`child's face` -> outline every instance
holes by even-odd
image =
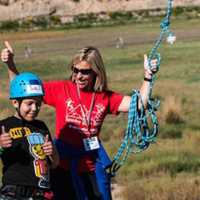
[[[42,98],[40,97],[30,97],[32,98],[24,99],[22,100],[21,105],[19,101],[15,100],[13,100],[13,103],[14,107],[18,109],[20,113],[20,116],[18,112],[16,112],[16,116],[19,118],[22,118],[26,120],[26,121],[30,121],[34,120],[37,116],[40,110],[41,105],[42,101]]]

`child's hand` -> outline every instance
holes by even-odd
[[[43,150],[46,155],[51,156],[53,153],[53,145],[51,141],[49,141],[49,135],[46,135],[45,137],[45,141],[43,145],[42,146]]]
[[[51,167],[54,168],[58,165],[59,161],[59,156],[57,151],[54,145],[50,140],[49,142],[49,135],[46,135],[45,137],[45,141],[43,145],[42,145],[44,153],[47,155],[51,163]]]
[[[1,51],[1,58],[2,62],[6,63],[8,66],[12,66],[14,61],[13,62],[14,53],[13,49],[9,43],[8,41],[4,41],[5,48]]]
[[[5,131],[5,127],[3,126],[1,126],[0,142],[0,147],[4,148],[8,148],[12,146],[12,140],[10,136],[10,134]]]

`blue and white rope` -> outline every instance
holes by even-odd
[[[112,167],[111,165],[110,172],[111,176],[114,176],[117,170],[124,164],[128,157],[130,153],[137,153],[143,151],[148,148],[148,147],[151,143],[155,142],[158,131],[158,124],[157,117],[155,113],[156,109],[158,108],[154,106],[156,105],[150,104],[148,103],[147,107],[149,108],[145,109],[144,108],[143,104],[140,110],[138,110],[138,102],[141,98],[139,91],[135,90],[131,98],[130,107],[128,115],[128,123],[124,138],[118,150],[118,151],[114,157]],[[150,127],[148,123],[149,123],[153,124],[152,125],[151,129]]]
[[[150,84],[149,101],[148,99],[147,109],[145,109],[142,100],[141,96],[139,91],[134,91],[131,99],[129,111],[128,116],[128,123],[126,131],[122,142],[115,156],[114,155],[113,163],[110,169],[110,176],[114,176],[119,168],[124,164],[128,157],[130,153],[137,153],[143,151],[148,148],[150,144],[155,142],[158,131],[158,122],[157,117],[155,113],[159,106],[159,101],[155,101],[155,100],[151,98],[151,94],[155,77],[153,74],[153,79]],[[160,27],[161,29],[160,34],[149,54],[148,59],[150,69],[152,69],[151,60],[156,59],[158,62],[157,65],[158,70],[160,67],[161,56],[157,51],[160,46],[163,39],[166,34],[171,34],[169,29],[170,23],[170,17],[172,13],[172,4],[173,0],[168,0],[167,12],[165,18],[161,22]],[[142,105],[140,110],[138,110],[138,106],[139,100]]]

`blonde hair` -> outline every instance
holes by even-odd
[[[90,46],[86,47],[85,47],[78,52],[78,54],[76,54],[69,65],[70,68],[73,69],[73,66],[77,64],[82,61],[86,61],[87,62],[91,65],[91,69],[95,72],[96,76],[95,80],[94,81],[94,88],[93,86],[94,91],[100,92],[105,91],[108,89],[107,86],[107,78],[103,61],[102,57],[98,49],[94,47]],[[74,80],[75,82],[73,73],[72,71],[71,79],[74,83]]]

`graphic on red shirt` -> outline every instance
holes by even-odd
[[[88,116],[90,111],[89,110],[85,105],[81,105],[81,104],[76,105],[74,101],[70,98],[69,97],[66,101],[66,115],[65,119],[66,123],[69,123],[70,128],[82,131],[82,132],[88,136],[90,136],[96,134],[97,134],[98,130],[101,125],[103,121],[103,116],[105,111],[105,107],[103,104],[99,103],[95,104],[93,109],[91,113],[90,127],[88,131],[88,125],[85,119],[85,115],[86,117]]]

